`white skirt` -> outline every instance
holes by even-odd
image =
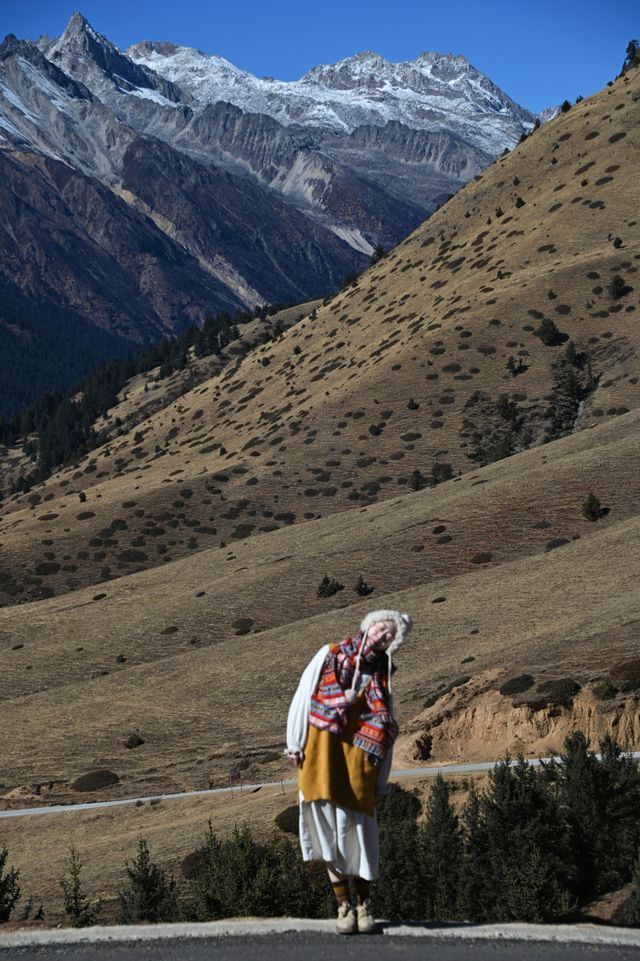
[[[303,795],[299,791],[299,828],[302,856],[305,861],[320,860],[341,874],[372,880],[377,877],[379,858],[379,841],[376,815],[371,816],[345,808],[327,800],[304,802]]]

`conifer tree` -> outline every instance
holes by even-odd
[[[600,847],[601,857],[599,868],[601,890],[608,890],[629,880],[633,870],[636,852],[640,839],[640,824],[638,816],[640,809],[640,768],[637,761],[629,754],[625,754],[612,736],[607,734],[599,744],[600,758],[599,770],[600,776],[599,794],[600,806]]]
[[[418,828],[417,819],[421,808],[420,801],[414,793],[391,784],[388,793],[379,804],[378,815],[380,830],[380,873],[372,888],[372,899],[375,913],[379,916],[395,920],[418,917],[420,907],[419,884]]]
[[[630,895],[624,907],[624,919],[626,924],[636,927],[640,927],[640,848],[635,863],[632,878],[632,883]]]
[[[324,871],[317,872],[305,865],[298,851],[289,840],[274,833],[266,844],[255,841],[247,825],[236,827],[228,838],[221,840],[214,834],[210,818],[204,844],[199,850],[198,867],[191,886],[190,916],[201,921],[232,916],[327,916],[328,907],[333,908],[331,889]]]
[[[482,921],[485,917],[487,865],[486,834],[482,820],[480,795],[472,781],[463,814],[463,856],[461,878],[459,889],[459,910],[463,919],[471,921]]]
[[[572,867],[571,886],[582,902],[595,892],[599,843],[598,790],[597,760],[592,752],[588,752],[586,736],[580,731],[576,731],[566,738],[561,758],[560,783],[560,798],[564,808],[568,828],[569,862]]]
[[[100,905],[92,906],[84,891],[81,877],[82,861],[75,847],[71,844],[67,865],[68,877],[61,880],[60,884],[64,894],[64,904],[65,912],[70,918],[75,927],[83,927],[95,924]]]
[[[178,920],[180,913],[177,895],[176,883],[172,877],[168,878],[164,870],[152,862],[147,841],[142,836],[138,841],[138,854],[131,864],[127,864],[126,869],[129,880],[128,887],[117,892],[120,904],[118,919],[119,923],[129,924],[144,921],[153,923]]]
[[[514,764],[507,757],[490,771],[488,791],[481,798],[481,813],[487,853],[486,890],[483,909],[486,920],[550,920],[567,912],[569,902],[567,882],[567,850],[565,826],[558,802],[549,786],[520,755]]]
[[[637,813],[640,808],[640,768],[630,755],[624,755],[613,738],[607,735],[600,744],[601,759],[587,749],[587,742],[583,732],[575,732],[566,739],[557,777],[559,781],[559,798],[565,811],[570,851],[569,860],[573,867],[572,888],[581,901],[628,881],[631,875],[635,853],[640,836]]]
[[[457,818],[451,806],[447,782],[438,774],[427,801],[426,819],[419,832],[421,916],[429,918],[450,919],[457,917],[458,901],[462,856],[462,837]]]
[[[8,921],[15,905],[21,896],[21,892],[18,880],[20,874],[19,870],[12,867],[5,873],[5,866],[8,856],[8,849],[4,846],[0,851],[0,922],[4,922]]]

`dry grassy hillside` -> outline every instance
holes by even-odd
[[[351,632],[370,608],[394,606],[412,612],[416,627],[398,659],[393,691],[401,729],[395,765],[492,758],[506,750],[535,754],[557,749],[567,731],[581,726],[595,745],[603,731],[615,733],[626,748],[640,748],[640,469],[638,145],[640,70],[632,72],[552,121],[456,195],[421,228],[349,288],[273,342],[257,346],[181,396],[180,375],[145,392],[143,380],[130,384],[111,418],[134,415],[136,426],[28,494],[5,502],[0,523],[0,702],[0,806],[13,807],[70,799],[114,798],[228,784],[230,767],[240,766],[245,781],[271,780],[289,772],[283,762],[286,711],[301,669],[320,644]],[[140,832],[151,839],[154,857],[176,870],[201,837],[209,813],[221,834],[244,816],[262,834],[294,796],[266,790],[236,800],[222,797],[68,814],[5,824],[0,830],[30,895],[47,900],[48,919],[60,916],[59,881],[71,841],[86,858],[88,891],[112,896]],[[436,463],[451,465],[453,477],[414,491]],[[590,491],[601,501],[600,517],[589,521],[581,510]],[[317,597],[325,572],[344,586],[330,597]],[[373,590],[366,597],[355,589],[359,577]],[[96,771],[111,772],[102,787]]]
[[[606,421],[639,405],[638,354],[639,181],[637,175],[640,72],[631,72],[546,125],[457,194],[408,239],[346,291],[274,342],[256,349],[70,469],[60,472],[31,494],[8,501],[0,525],[0,585],[6,603],[60,594],[184,557],[353,508],[383,502],[408,489],[415,470],[427,477],[434,463],[449,463],[455,474],[570,431]],[[554,321],[559,331],[547,346],[535,333],[545,321]]]
[[[285,713],[301,667],[320,644],[353,629],[370,606],[398,606],[415,614],[417,630],[403,655],[395,687],[400,718],[405,725],[433,695],[464,673],[475,675],[499,667],[504,673],[532,672],[537,678],[569,675],[581,682],[606,676],[612,665],[637,657],[640,608],[636,586],[640,571],[638,410],[545,446],[534,448],[433,488],[238,542],[233,548],[204,551],[166,566],[58,597],[0,611],[0,640],[3,664],[0,736],[5,745],[0,776],[8,795],[45,797],[75,796],[70,786],[77,777],[95,768],[109,768],[122,780],[107,790],[110,796],[224,783],[230,766],[241,762],[254,778],[275,776],[281,771]],[[582,496],[589,487],[597,491],[607,515],[592,523],[581,516]],[[327,600],[315,596],[320,574],[326,568],[346,586]],[[360,600],[352,588],[359,572],[376,591]],[[146,743],[132,750],[124,742],[136,732]],[[482,743],[474,755],[488,756]]]
[[[238,338],[222,349],[220,355],[214,354],[198,357],[191,350],[188,366],[162,378],[159,377],[160,367],[155,367],[132,378],[119,393],[117,404],[108,411],[108,415],[95,421],[94,428],[101,437],[112,443],[126,430],[136,430],[139,424],[178,399],[195,386],[219,373],[228,362],[242,356],[255,347],[274,338],[279,330],[285,330],[323,304],[321,299],[279,310],[263,319],[257,318],[241,325],[238,330]],[[21,442],[17,448],[5,448],[0,445],[0,498],[3,490],[9,490],[20,476],[28,476],[34,467]],[[25,499],[30,503],[41,503],[42,494],[35,493]]]

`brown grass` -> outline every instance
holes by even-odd
[[[38,487],[39,504],[23,495],[6,501],[0,523],[1,656],[0,777],[7,805],[80,797],[69,786],[78,776],[103,768],[119,776],[108,797],[221,785],[238,762],[251,781],[280,775],[286,710],[302,666],[321,643],[345,636],[373,606],[397,606],[414,614],[416,629],[400,657],[395,687],[399,719],[405,726],[433,693],[462,674],[498,669],[585,681],[638,656],[640,414],[638,266],[640,262],[637,171],[640,70],[632,72],[559,117],[488,169],[350,288],[271,344],[260,346],[179,398],[158,385],[156,410],[143,422]],[[113,880],[143,826],[168,864],[182,856],[202,829],[210,803],[172,806],[51,819],[45,835],[37,818],[3,827],[15,861],[33,878],[44,861],[43,890],[53,891],[70,826]],[[534,332],[546,315],[591,357],[598,387],[582,406],[571,435],[478,469],[469,459],[468,419],[476,390],[492,403],[505,391],[540,425],[552,382],[552,362],[564,348],[544,346]],[[435,461],[451,463],[457,476],[438,487],[412,493],[407,482],[416,467],[428,475]],[[591,524],[580,512],[591,490],[609,513]],[[316,596],[324,572],[346,586],[328,600]],[[616,302],[607,289],[617,272],[635,289]],[[505,368],[509,355],[525,360],[526,371],[513,378]],[[353,589],[360,574],[375,592],[361,600]],[[129,414],[144,392],[139,383],[129,391]],[[129,749],[124,742],[137,731],[146,743]]]

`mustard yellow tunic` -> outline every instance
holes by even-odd
[[[350,743],[357,726],[359,717],[366,706],[366,693],[361,692],[355,702],[349,709],[347,722],[344,732],[340,735],[309,726],[303,761],[298,774],[298,784],[305,803],[321,800],[327,800],[341,806],[370,816],[374,814],[379,767],[371,761],[368,753]]]

